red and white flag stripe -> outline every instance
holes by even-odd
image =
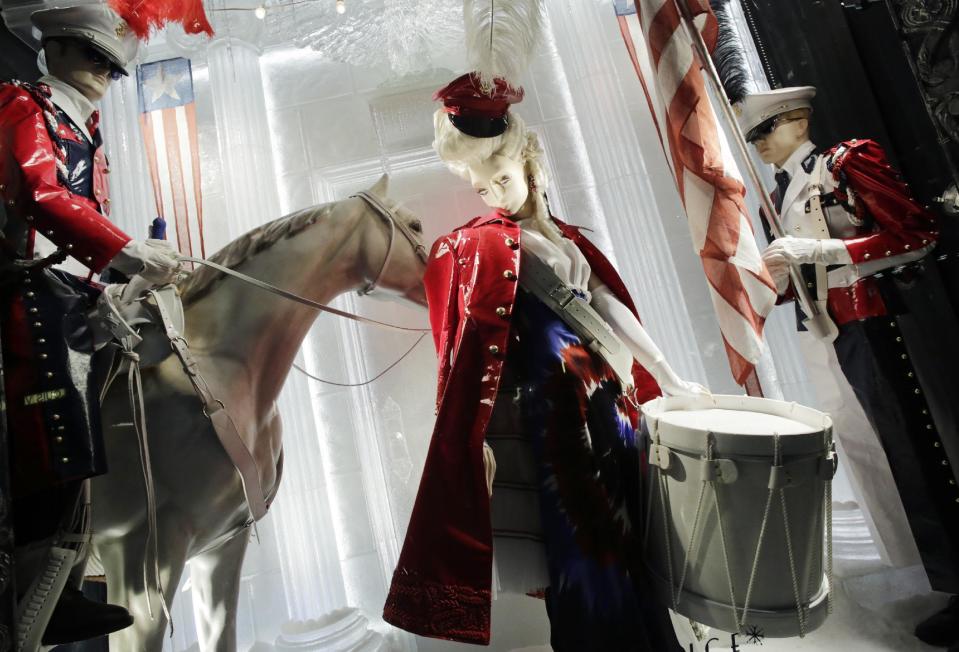
[[[193,103],[141,114],[141,121],[158,214],[166,218],[168,225],[167,236],[182,254],[205,257],[202,230],[202,201],[200,183],[198,148],[194,145],[197,141],[195,106]]]
[[[636,14],[619,15],[621,31],[634,66],[648,99],[665,153],[686,211],[694,245],[702,260],[733,375],[740,385],[747,381],[762,353],[762,332],[765,318],[775,304],[776,296],[773,282],[762,262],[744,202],[745,189],[727,141],[710,103],[700,65],[695,56],[691,38],[684,26],[677,2],[687,2],[699,30],[710,47],[716,40],[717,24],[706,0],[636,0]]]

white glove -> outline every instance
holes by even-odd
[[[842,240],[834,239],[795,238],[791,236],[775,239],[764,251],[762,257],[767,266],[774,266],[792,264],[821,264],[825,265],[840,264],[848,264],[852,262],[851,258]]]
[[[604,319],[614,332],[627,346],[635,359],[651,373],[664,392],[671,395],[685,395],[708,394],[708,389],[697,383],[682,380],[665,360],[663,355],[641,324],[629,309],[619,301],[605,285],[599,285],[592,290],[591,305]]]
[[[178,253],[168,240],[149,239],[141,241],[130,240],[108,265],[129,276],[139,275],[152,286],[161,286],[176,281],[182,266],[181,262],[177,260]]]

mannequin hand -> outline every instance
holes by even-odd
[[[678,376],[668,363],[664,360],[660,360],[648,369],[664,392],[669,395],[673,396],[682,395],[695,395],[710,394],[709,390],[705,387],[698,383],[684,380]]]
[[[128,275],[138,275],[148,283],[148,287],[153,287],[175,282],[182,266],[181,262],[177,260],[177,251],[169,241],[163,240],[148,239],[141,241],[129,241],[110,263],[111,266]]]
[[[703,395],[707,395],[711,394],[708,388],[698,383],[683,380],[678,378],[674,381],[669,381],[660,383],[660,387],[667,395],[674,396],[682,396],[686,395],[690,396]]]
[[[850,263],[851,259],[842,240],[832,239],[796,238],[791,236],[787,236],[773,241],[762,254],[763,261],[770,267],[793,264],[841,264]]]

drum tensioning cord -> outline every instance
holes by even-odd
[[[758,563],[768,524],[773,498],[778,489],[783,517],[790,571],[800,633],[800,638],[805,638],[807,626],[807,608],[801,599],[784,491],[782,487],[775,487],[770,483],[756,550],[751,569],[742,611],[738,610],[729,562],[726,538],[719,503],[719,494],[716,490],[715,479],[703,479],[692,528],[689,539],[679,585],[675,584],[669,528],[664,526],[664,542],[666,550],[668,578],[673,609],[677,611],[685,583],[689,559],[696,542],[696,536],[704,502],[706,485],[712,485],[718,521],[726,574],[736,629],[741,631],[745,625],[758,567]],[[822,508],[826,540],[825,570],[827,586],[827,615],[832,612],[833,566],[831,480],[824,480],[825,488]],[[665,526],[667,518],[666,497],[668,490],[665,475],[659,465],[655,465],[658,482],[654,485],[659,489],[662,516]],[[782,466],[781,438],[777,433],[774,437],[774,467]],[[707,433],[706,461],[713,461],[713,443],[711,433]],[[824,442],[829,450],[830,430],[824,431]],[[644,540],[648,540],[651,517],[645,527]],[[654,429],[653,438],[655,444],[659,444],[658,429]],[[651,513],[652,491],[651,487],[647,512]],[[812,566],[807,559],[810,570],[810,578],[812,578]],[[815,586],[811,580],[808,587]]]

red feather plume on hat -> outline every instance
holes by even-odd
[[[187,34],[205,33],[212,37],[214,33],[203,8],[202,0],[109,0],[110,7],[120,15],[141,40],[149,36],[151,29],[161,29],[170,22],[180,23]]]

